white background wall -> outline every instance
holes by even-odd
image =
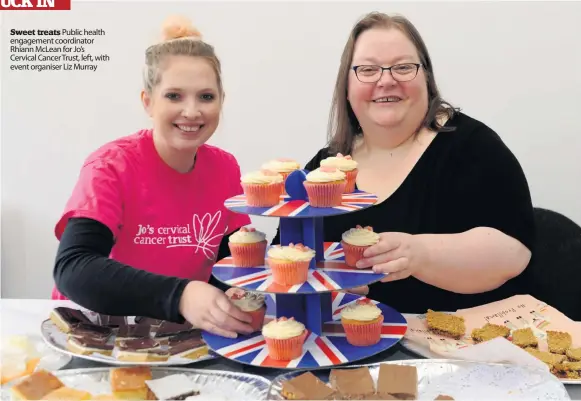
[[[307,2],[275,3],[83,3],[74,2],[71,12],[2,12],[2,259],[2,297],[49,298],[52,285],[52,267],[57,245],[52,231],[76,180],[82,161],[92,150],[106,142],[150,125],[139,101],[144,50],[157,35],[160,24],[167,14],[180,13],[190,17],[221,56],[227,95],[222,124],[210,142],[236,154],[243,172],[257,167],[264,160],[276,157],[292,157],[304,164],[325,144],[327,116],[340,55],[352,25],[361,15],[373,10],[404,14],[412,20],[423,35],[432,56],[437,80],[445,98],[496,130],[521,161],[530,183],[535,205],[556,209],[581,224],[581,187],[578,176],[581,172],[581,45],[581,3],[499,2],[475,3],[313,3]],[[112,59],[94,72],[12,72],[7,69],[9,28],[41,29],[102,28],[108,33],[91,48],[92,54],[107,53]],[[254,217],[254,223],[272,236],[278,221]]]

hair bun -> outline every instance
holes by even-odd
[[[201,39],[202,37],[201,33],[191,24],[190,20],[182,16],[173,16],[166,19],[162,26],[162,38],[164,41],[182,38],[194,38]]]

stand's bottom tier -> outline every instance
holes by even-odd
[[[377,344],[366,347],[351,346],[347,341],[340,320],[340,313],[341,309],[363,297],[356,295],[339,292],[332,292],[332,320],[324,323],[322,335],[318,336],[314,332],[309,332],[303,347],[303,354],[297,359],[286,361],[279,361],[269,358],[264,338],[260,332],[232,339],[205,332],[203,337],[208,346],[217,354],[244,364],[261,367],[295,369],[311,369],[324,368],[349,363],[373,356],[395,345],[405,334],[407,330],[407,323],[404,317],[394,309],[380,303],[376,303],[383,313],[384,320],[381,338]],[[265,320],[265,324],[276,316],[276,310],[275,297],[270,294],[267,297],[267,316]]]

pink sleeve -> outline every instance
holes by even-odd
[[[106,161],[99,159],[85,164],[81,170],[79,177],[72,194],[67,203],[63,214],[55,227],[55,236],[60,240],[66,226],[68,219],[76,217],[82,217],[96,220],[107,226],[112,232],[115,238],[118,235],[122,220],[122,208],[121,184],[117,172],[113,166]]]
[[[247,215],[228,211],[228,215],[227,230],[226,235],[231,233],[241,227],[251,224],[250,217]],[[236,160],[233,157],[232,181],[227,198],[229,198],[238,195],[243,194],[243,190],[241,184],[241,173],[240,168]]]

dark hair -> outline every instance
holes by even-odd
[[[351,32],[342,54],[340,66],[336,82],[329,121],[328,133],[331,151],[346,154],[351,154],[355,138],[362,133],[357,119],[347,99],[347,85],[356,41],[363,32],[376,27],[397,29],[406,35],[416,48],[426,74],[428,89],[428,110],[420,126],[437,131],[450,131],[454,128],[440,126],[437,119],[441,114],[452,118],[457,110],[451,104],[442,99],[435,80],[431,59],[423,39],[413,24],[403,16],[390,16],[376,11],[368,14],[356,23]]]

